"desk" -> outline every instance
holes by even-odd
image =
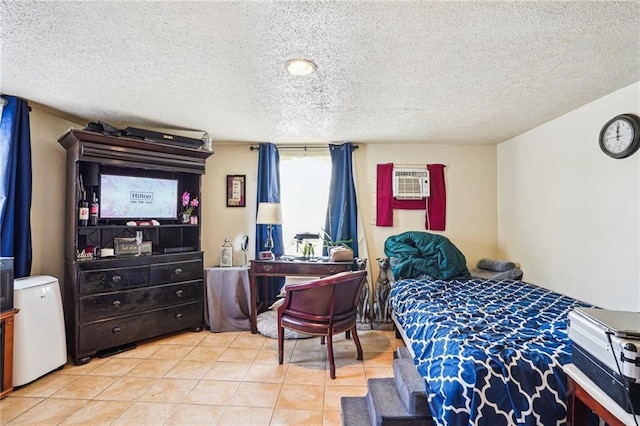
[[[257,283],[258,277],[275,277],[298,276],[305,276],[322,277],[332,275],[340,272],[351,271],[353,263],[351,261],[347,262],[317,262],[269,260],[252,260],[250,267],[251,319],[251,333],[257,334]]]
[[[633,415],[627,412],[614,401],[598,386],[573,364],[567,364],[562,368],[568,376],[568,424],[572,426],[581,426],[587,424],[587,418],[589,411],[592,411],[611,426],[635,425]],[[636,416],[639,425],[640,423],[640,416]]]
[[[213,267],[205,269],[205,284],[206,298],[205,321],[212,332],[233,331],[250,330],[250,324],[250,294],[249,267]]]

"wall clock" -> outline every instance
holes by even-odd
[[[599,142],[601,148],[603,152],[613,158],[619,159],[628,157],[637,151],[640,146],[640,118],[632,114],[623,114],[615,117],[608,121],[603,127],[600,133]]]

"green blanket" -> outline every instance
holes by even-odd
[[[466,259],[457,247],[444,236],[422,232],[411,231],[388,237],[385,243],[384,251],[391,262],[393,274],[396,279],[415,278],[426,275],[434,279],[452,280],[457,279],[467,279],[471,277],[466,265]]]

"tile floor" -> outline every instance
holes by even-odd
[[[70,364],[14,391],[0,401],[0,425],[13,425],[186,425],[340,425],[340,397],[345,396],[365,396],[367,379],[393,376],[392,367],[393,351],[404,343],[391,331],[364,331],[359,331],[365,360],[357,361],[354,341],[345,339],[343,334],[334,337],[334,352],[337,371],[335,381],[329,378],[326,349],[317,338],[285,341],[285,364],[279,365],[277,361],[277,340],[245,332],[212,333],[205,331],[197,333],[187,332],[140,344],[136,349],[106,358],[92,358],[90,363],[80,366]]]

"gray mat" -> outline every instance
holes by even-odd
[[[257,316],[257,331],[264,336],[277,339],[277,312],[274,310],[267,310]],[[284,339],[301,339],[315,337],[312,335],[297,332],[286,328],[284,330]]]

